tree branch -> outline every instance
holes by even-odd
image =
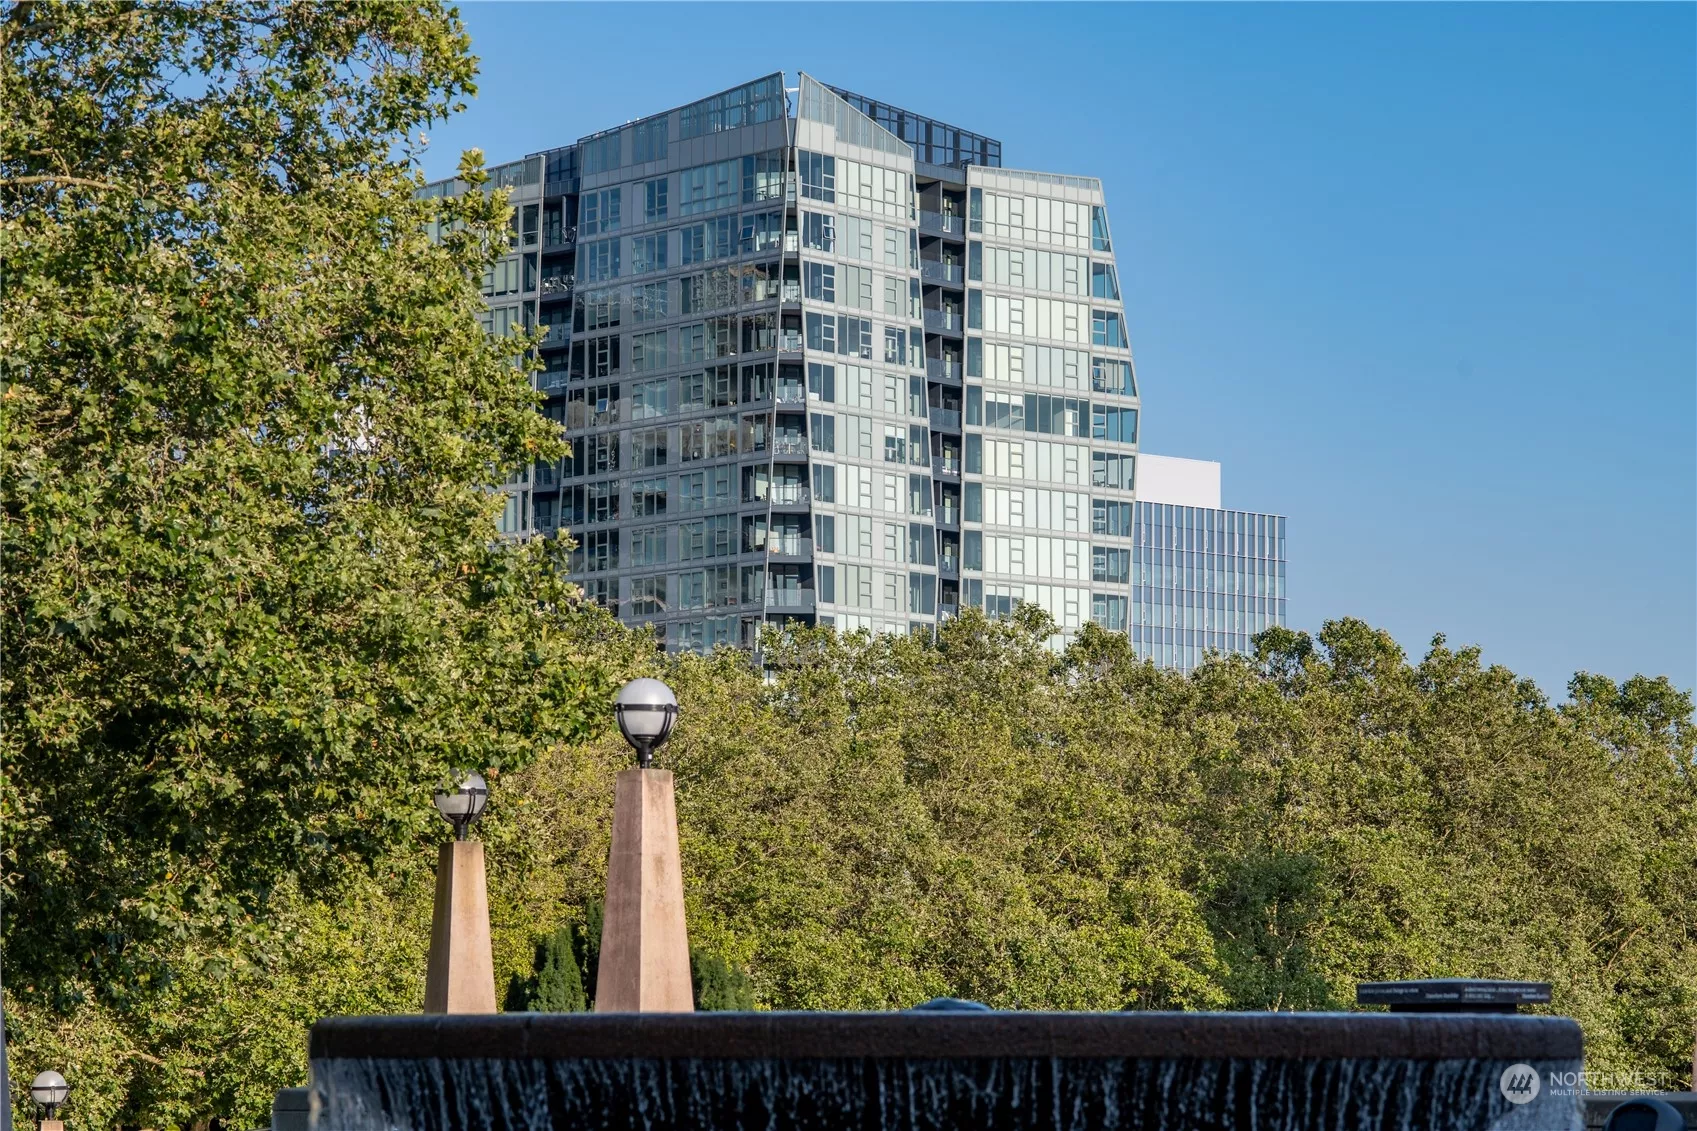
[[[11,186],[19,186],[46,183],[56,183],[115,191],[122,191],[122,186],[84,178],[55,174],[42,174],[0,180],[0,185]]]

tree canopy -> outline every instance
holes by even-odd
[[[262,928],[273,893],[292,885],[306,898],[421,835],[432,787],[454,766],[514,768],[550,744],[580,739],[607,709],[606,618],[577,608],[554,543],[513,544],[496,538],[497,484],[516,466],[564,451],[557,427],[538,414],[519,339],[490,339],[478,325],[480,275],[508,237],[503,195],[472,192],[459,201],[416,200],[418,131],[472,92],[473,61],[457,18],[432,4],[217,1],[192,5],[10,4],[0,11],[0,143],[3,405],[3,693],[5,954],[8,991],[61,1003],[162,993],[204,936],[209,951]],[[439,244],[426,231],[435,218],[451,231]]]

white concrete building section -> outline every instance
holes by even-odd
[[[1221,466],[1220,462],[1139,453],[1135,476],[1135,496],[1139,502],[1156,503],[1216,510],[1221,509]]]

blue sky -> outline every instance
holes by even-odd
[[[1289,515],[1290,621],[1302,629],[1348,614],[1388,629],[1417,657],[1436,631],[1534,679],[1558,699],[1572,671],[1667,674],[1684,689],[1697,684],[1697,14],[1693,5],[640,5],[476,4],[461,9],[482,62],[481,93],[465,113],[433,130],[426,174],[448,176],[462,147],[482,146],[492,163],[540,150],[776,70],[798,71],[1001,139],[1005,165],[1103,178],[1144,400],[1142,445],[1150,452],[1222,460],[1226,505]],[[948,47],[947,56],[910,47],[919,33]]]

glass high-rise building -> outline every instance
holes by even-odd
[[[652,625],[669,650],[752,644],[763,622],[793,620],[852,629],[922,631],[969,603],[1003,615],[1021,600],[1042,605],[1068,636],[1090,619],[1129,633],[1141,652],[1171,666],[1191,667],[1205,648],[1245,647],[1248,633],[1283,620],[1283,519],[1150,501],[1139,495],[1139,398],[1104,197],[1098,179],[1003,169],[1000,142],[817,82],[774,74],[680,108],[649,116],[492,170],[492,184],[512,188],[514,247],[485,280],[489,330],[541,326],[545,411],[566,428],[573,454],[510,483],[503,528],[512,535],[570,533],[574,579],[628,623]],[[1252,598],[1227,586],[1264,583]],[[425,192],[459,192],[452,180]]]

